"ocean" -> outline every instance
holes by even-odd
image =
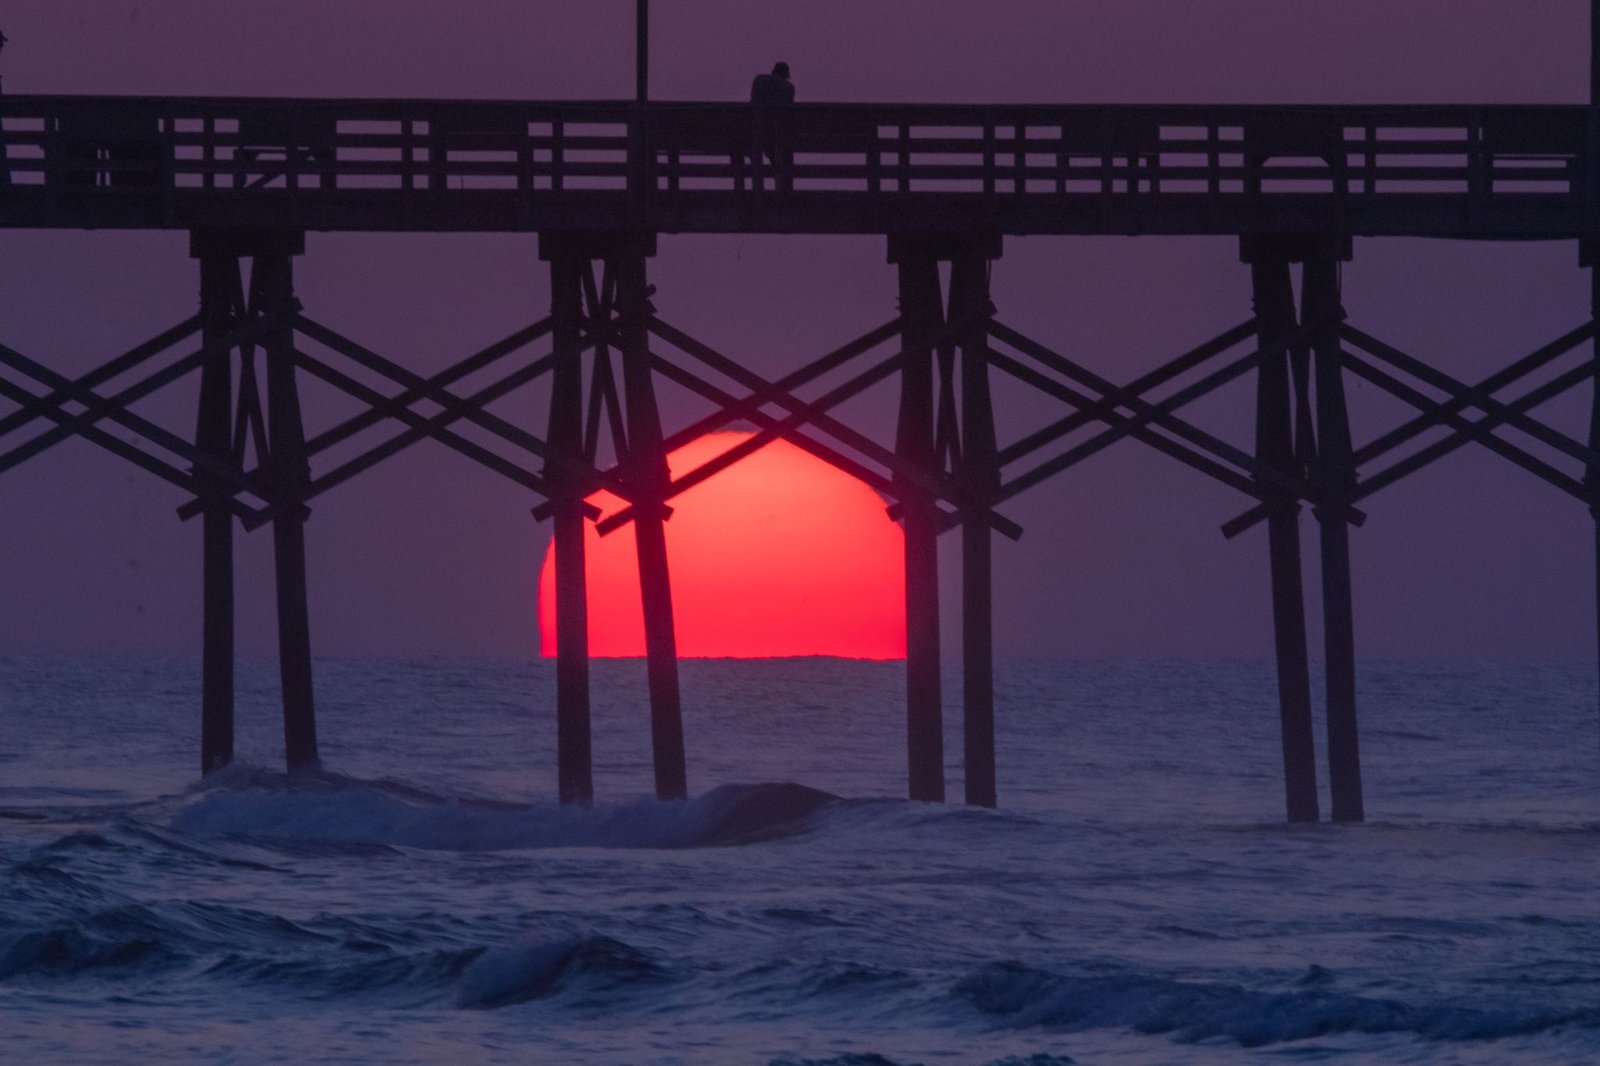
[[[1360,691],[1368,824],[1285,826],[1273,670],[1259,662],[1001,663],[998,686],[1000,809],[906,803],[902,666],[837,660],[690,661],[683,664],[691,801],[652,800],[643,664],[595,663],[596,806],[556,806],[551,663],[328,659],[317,664],[324,773],[295,781],[283,776],[273,664],[241,665],[238,764],[202,784],[197,775],[198,664],[154,659],[0,658],[0,1059],[7,1063],[492,1063],[1014,1066],[1115,1063],[1582,1063],[1600,1060],[1600,716],[1593,665],[1362,663]],[[960,798],[959,679],[950,667],[947,721],[950,796]]]

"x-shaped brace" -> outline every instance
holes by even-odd
[[[802,401],[791,389],[810,381],[895,336],[900,324],[894,321],[774,383],[657,318],[650,319],[650,332],[750,391],[743,399],[735,398],[704,379],[655,355],[652,360],[653,367],[722,406],[714,417],[718,425],[743,417],[761,428],[755,437],[672,482],[666,498],[671,498],[780,436],[887,495],[903,494],[905,483],[962,508],[968,504],[963,488],[951,480],[921,469],[882,445],[829,415],[828,411],[898,371],[904,356],[898,353],[811,402]],[[800,431],[808,424],[892,472],[888,478]],[[985,509],[993,528],[1014,540],[1023,532],[1015,522]],[[633,518],[631,507],[623,509],[600,524],[601,532],[612,531]],[[761,410],[770,404],[784,408],[789,414],[779,419]],[[952,322],[946,328],[951,331],[963,329],[966,323]]]
[[[1370,355],[1449,395],[1445,401],[1433,400],[1395,376],[1345,351],[1342,365],[1420,411],[1419,415],[1355,451],[1354,462],[1358,466],[1379,458],[1430,429],[1448,425],[1454,432],[1360,481],[1351,499],[1363,500],[1475,440],[1582,502],[1593,503],[1593,493],[1580,481],[1492,432],[1509,424],[1593,469],[1600,468],[1600,453],[1526,414],[1558,395],[1594,378],[1595,364],[1590,360],[1553,378],[1510,403],[1494,399],[1494,395],[1596,336],[1597,325],[1590,321],[1471,386],[1351,326],[1341,326],[1341,338]],[[1263,505],[1233,519],[1223,527],[1226,536],[1236,536],[1268,516]],[[1484,412],[1481,418],[1467,419],[1462,413],[1474,408]]]

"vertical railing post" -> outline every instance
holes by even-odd
[[[233,515],[229,507],[229,488],[215,475],[198,466],[194,472],[202,509],[203,562],[201,768],[204,775],[226,767],[234,758],[235,710],[235,604]],[[191,253],[200,263],[200,299],[204,361],[201,371],[195,443],[198,451],[217,464],[232,465],[232,347],[228,339],[244,312],[239,256],[231,250],[213,247],[204,234],[195,233],[191,240]]]
[[[970,512],[963,524],[963,755],[966,803],[990,808],[997,805],[992,586],[992,534],[986,505],[1000,485],[996,426],[989,377],[988,324],[993,313],[989,280],[990,260],[999,254],[998,239],[992,252],[974,249],[954,259],[951,271],[950,318],[961,348],[961,483]]]
[[[1298,500],[1284,492],[1274,490],[1268,500],[1269,559],[1287,819],[1291,822],[1317,822],[1319,813],[1301,555]],[[1258,342],[1262,349],[1286,344],[1298,328],[1290,260],[1270,242],[1243,242],[1243,258],[1251,266]],[[1301,473],[1294,444],[1289,350],[1282,350],[1262,362],[1258,375],[1256,422],[1256,457],[1280,471]]]
[[[937,546],[939,515],[933,495],[912,479],[902,476],[897,487],[903,507],[907,627],[907,736],[909,796],[914,801],[941,802],[945,799]],[[897,266],[904,356],[896,451],[903,464],[931,476],[936,476],[935,365],[937,344],[944,322],[938,259],[922,240],[891,237],[890,260]]]
[[[304,502],[310,479],[305,435],[296,381],[294,319],[299,307],[293,289],[293,256],[303,250],[303,234],[285,234],[280,247],[259,250],[253,257],[252,308],[270,320],[264,332],[266,367],[270,494],[277,513],[273,521],[280,659],[286,760],[291,773],[317,769],[319,760],[313,685],[304,529],[307,513]]]
[[[626,237],[624,249],[610,261],[617,278],[617,299],[628,439],[628,481],[648,501],[633,522],[643,603],[657,797],[661,799],[686,799],[687,786],[679,674],[662,502],[670,482],[649,351],[650,288],[647,283],[646,259],[654,253],[654,235]]]
[[[1342,353],[1339,333],[1344,314],[1340,295],[1339,260],[1332,251],[1308,257],[1304,267],[1301,320],[1314,331],[1313,349],[1318,437],[1317,483],[1321,498],[1315,512],[1320,526],[1325,636],[1328,764],[1333,821],[1358,822],[1365,820],[1356,701],[1353,602],[1349,556],[1349,508],[1357,481],[1343,380]]]
[[[589,805],[593,800],[592,753],[584,511],[584,488],[563,464],[547,463],[543,474],[551,490],[556,580],[557,695],[556,699],[558,794],[562,804]],[[545,254],[551,265],[551,305],[553,349],[557,361],[553,369],[549,421],[549,443],[575,461],[583,456],[583,356],[584,352],[582,272],[591,268],[588,260],[569,255]]]

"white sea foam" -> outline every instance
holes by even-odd
[[[829,795],[797,785],[724,785],[688,802],[662,802],[650,799],[592,808],[546,804],[527,806],[448,798],[383,783],[365,783],[329,776],[271,781],[272,787],[261,787],[261,775],[252,775],[246,787],[209,788],[174,816],[170,828],[190,835],[235,837],[261,841],[335,846],[397,847],[467,851],[574,847],[670,849],[742,843],[800,830],[808,816],[835,801]]]

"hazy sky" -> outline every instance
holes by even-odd
[[[754,71],[789,60],[803,100],[1058,102],[1581,102],[1587,95],[1587,4],[1574,0],[1012,0],[825,0],[778,5],[737,0],[657,0],[653,90],[660,99],[742,99]],[[0,8],[9,44],[0,63],[7,92],[614,98],[632,93],[632,0],[425,2],[32,0]],[[1216,528],[1244,503],[1170,460],[1125,443],[1008,507],[1028,535],[997,547],[997,633],[1004,653],[1072,656],[1270,654],[1264,531],[1225,543]],[[1580,506],[1487,453],[1464,452],[1370,501],[1371,521],[1353,537],[1359,647],[1362,656],[1591,656],[1595,641],[1592,520]],[[533,523],[526,494],[435,446],[421,447],[318,501],[309,531],[314,641],[320,652],[535,653],[535,573],[548,530]],[[175,520],[182,494],[77,441],[0,479],[0,556],[7,578],[0,651],[198,650],[199,526]],[[1249,279],[1231,239],[1011,239],[995,272],[995,298],[1005,321],[1123,381],[1249,315]],[[549,290],[531,237],[313,235],[296,270],[307,313],[423,371],[443,365],[543,315]],[[892,317],[895,282],[880,239],[666,237],[651,270],[663,316],[772,375]],[[1362,241],[1344,276],[1354,323],[1474,380],[1586,319],[1588,285],[1571,244],[1473,246],[1443,242]],[[75,375],[194,312],[197,282],[183,234],[7,232],[0,250],[4,342]],[[240,536],[240,639],[253,652],[273,647],[269,533]],[[1246,384],[1200,409],[1205,424],[1249,445],[1252,393]],[[1351,391],[1359,440],[1404,415],[1368,386]],[[192,427],[192,389],[148,406],[181,433]],[[853,410],[861,425],[890,440],[891,391]],[[1551,407],[1548,418],[1581,434],[1587,398]],[[533,396],[498,408],[503,412],[543,429],[543,403]],[[311,429],[344,410],[307,387]],[[1307,591],[1316,606],[1315,540],[1307,518]],[[1009,423],[1018,436],[1045,415],[1024,404]],[[955,570],[947,566],[946,608],[956,608]],[[669,419],[691,412],[669,397]]]

